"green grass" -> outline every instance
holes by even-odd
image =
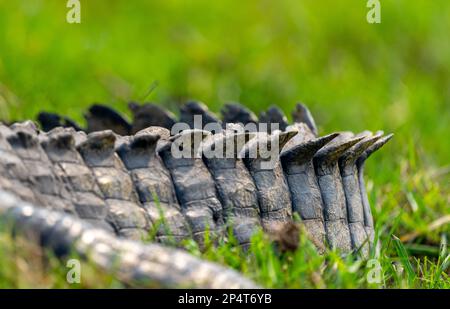
[[[450,255],[444,242],[437,261],[431,261],[427,258],[419,258],[410,256],[402,243],[394,238],[377,253],[374,249],[367,261],[353,256],[344,257],[336,251],[331,251],[324,255],[318,254],[314,246],[304,234],[300,237],[299,249],[294,252],[280,253],[269,239],[261,233],[254,238],[249,251],[244,251],[231,242],[218,248],[211,247],[201,254],[197,251],[198,255],[233,267],[267,288],[450,288],[450,278],[449,273]],[[374,278],[374,276],[378,276],[379,280],[371,280],[367,277]],[[190,250],[195,254],[196,250]],[[379,274],[375,273],[378,268]]]
[[[65,1],[24,0],[12,1],[0,0],[0,119],[11,120],[33,118],[42,109],[63,113],[82,122],[82,112],[94,101],[107,103],[129,115],[125,105],[128,100],[144,100],[150,86],[156,82],[158,86],[146,99],[160,103],[176,111],[176,106],[191,98],[202,100],[214,111],[219,111],[222,104],[229,101],[239,101],[258,112],[275,103],[288,113],[299,100],[307,104],[314,114],[321,134],[337,130],[382,130],[395,133],[394,139],[367,162],[367,185],[382,248],[379,258],[384,274],[383,287],[449,287],[448,262],[440,244],[450,237],[450,164],[450,37],[450,4],[447,0],[427,1],[381,0],[382,23],[377,25],[366,23],[366,1],[169,1],[82,1],[82,25],[70,25],[65,22]],[[365,283],[366,264],[356,261],[342,260],[334,252],[320,257],[306,246],[291,255],[278,256],[261,236],[252,246],[253,254],[244,254],[224,243],[215,251],[202,253],[205,257],[233,266],[267,287],[379,287]],[[6,282],[0,271],[0,282]],[[403,275],[397,273],[402,267]]]

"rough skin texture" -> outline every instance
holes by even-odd
[[[160,258],[156,263],[167,272],[151,268],[155,254],[140,243],[154,230],[157,242],[174,245],[192,236],[202,248],[206,231],[213,240],[226,237],[230,229],[242,246],[247,246],[254,232],[261,228],[272,234],[282,232],[297,213],[315,245],[322,253],[328,247],[338,248],[344,253],[357,252],[366,257],[373,239],[373,221],[364,185],[363,170],[365,160],[388,141],[393,135],[343,132],[318,137],[315,122],[307,108],[299,103],[293,114],[294,123],[290,126],[280,109],[273,107],[262,114],[259,122],[255,115],[240,105],[224,106],[222,122],[200,102],[190,102],[181,108],[181,118],[190,128],[172,135],[168,130],[175,121],[175,116],[152,104],[129,103],[135,118],[131,124],[118,113],[105,106],[95,104],[86,115],[88,126],[85,131],[68,118],[42,112],[38,118],[45,132],[29,121],[8,126],[0,124],[0,189],[6,200],[0,203],[0,217],[8,217],[19,227],[36,232],[41,237],[40,242],[56,250],[67,250],[72,244],[81,255],[86,253],[86,246],[104,246],[106,251],[93,256],[93,261],[110,270],[112,256],[103,256],[129,246],[136,248],[136,263],[124,266],[127,280],[146,279],[164,286],[190,286],[225,287],[223,278],[198,278],[189,267],[205,267],[212,274],[220,267],[196,260],[185,253],[152,244],[168,259]],[[271,121],[264,132],[240,132],[234,123],[254,124]],[[197,115],[202,115],[201,125],[215,124],[226,129],[220,132],[210,132],[195,128]],[[252,283],[228,271],[231,286],[248,287]],[[82,226],[81,230],[91,233],[96,240],[87,245],[79,229],[72,231],[72,225]],[[172,255],[178,259],[191,261],[193,266],[173,267]],[[191,152],[191,158],[181,158],[174,156],[173,147]],[[225,158],[206,156],[207,151],[229,155]],[[268,168],[264,165],[269,159],[273,164]],[[231,140],[235,142],[233,148],[228,145]],[[47,220],[46,213],[55,220]],[[28,208],[31,215],[23,213]]]

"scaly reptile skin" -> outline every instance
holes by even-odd
[[[0,196],[0,216],[8,218],[18,228],[35,234],[42,245],[50,247],[59,253],[68,251],[72,245],[80,255],[91,256],[94,262],[111,271],[115,257],[120,256],[118,275],[126,281],[145,281],[168,287],[188,286],[203,287],[254,287],[252,283],[230,270],[196,259],[178,249],[170,249],[158,244],[143,244],[139,241],[156,228],[156,242],[171,243],[193,237],[202,247],[207,231],[213,239],[226,236],[230,227],[241,246],[247,246],[253,233],[261,228],[271,234],[280,231],[298,213],[312,240],[321,252],[328,246],[338,248],[345,253],[357,251],[366,257],[373,240],[373,221],[364,185],[363,172],[364,161],[390,139],[392,135],[344,132],[318,137],[315,123],[306,107],[299,104],[293,114],[294,123],[289,125],[283,113],[276,106],[261,114],[259,122],[255,115],[238,104],[224,106],[222,122],[199,102],[190,102],[181,108],[180,121],[156,105],[130,103],[135,120],[130,124],[118,113],[104,106],[93,106],[87,116],[87,134],[71,120],[54,114],[41,113],[38,118],[45,132],[41,131],[30,121],[9,126],[0,125]],[[270,123],[265,131],[254,133],[236,131],[236,125],[225,125],[238,122],[245,124]],[[186,144],[193,153],[201,150],[204,155],[185,158],[175,157],[172,147]],[[216,124],[227,129],[214,133],[194,128],[197,115],[201,115],[201,126]],[[189,127],[172,137],[168,129],[179,121]],[[204,153],[218,149],[231,154],[226,158],[207,157]],[[269,160],[265,155],[275,144],[278,150],[270,166],[263,165]],[[233,149],[227,149],[228,142],[240,139],[244,142],[234,144]],[[275,123],[282,131],[276,130]]]

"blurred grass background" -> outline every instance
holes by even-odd
[[[191,98],[203,101],[216,113],[224,102],[239,101],[258,113],[274,103],[289,114],[297,101],[305,102],[314,114],[321,134],[337,130],[382,130],[395,133],[395,139],[368,162],[367,181],[374,214],[384,242],[392,233],[402,238],[413,254],[423,254],[422,245],[431,250],[450,235],[450,34],[450,2],[445,0],[427,1],[381,0],[381,24],[369,24],[366,20],[366,1],[225,1],[194,0],[134,1],[115,0],[103,1],[81,1],[82,24],[67,24],[65,0],[0,0],[0,119],[11,121],[35,117],[41,109],[68,115],[82,123],[82,112],[93,102],[107,103],[127,114],[126,101],[149,99],[176,111],[176,106]],[[146,98],[149,87],[156,82],[158,87]]]

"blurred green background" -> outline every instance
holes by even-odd
[[[165,0],[161,1],[81,0],[82,24],[67,24],[66,19],[66,0],[0,0],[0,118],[9,121],[35,117],[40,110],[59,112],[83,122],[82,113],[93,101],[106,103],[128,114],[125,102],[131,100],[159,102],[176,112],[176,106],[191,98],[203,101],[216,113],[224,102],[239,101],[258,113],[274,103],[289,114],[297,101],[305,102],[314,114],[321,134],[337,130],[382,130],[395,133],[395,139],[368,163],[368,185],[376,220],[384,228],[395,227],[395,234],[420,233],[413,241],[428,244],[437,244],[442,231],[448,235],[450,230],[448,222],[434,227],[430,223],[450,214],[449,176],[450,168],[450,2],[446,0],[436,1],[381,0],[381,24],[368,24],[366,1],[247,1]],[[146,98],[149,87],[156,82],[159,86]]]

